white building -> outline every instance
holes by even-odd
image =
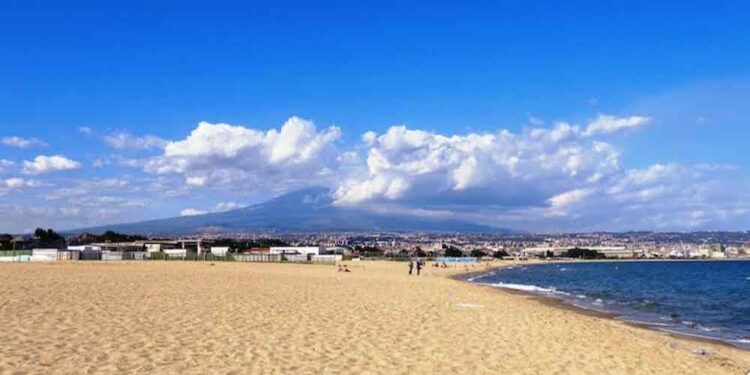
[[[325,247],[317,246],[319,247],[271,247],[269,250],[270,254],[293,255],[318,255],[325,254]]]
[[[100,251],[103,249],[99,246],[91,245],[81,245],[77,246],[68,246],[67,249],[69,251]]]
[[[540,256],[546,256],[551,253],[553,257],[554,256],[561,256],[569,248],[553,247],[529,247],[531,248],[526,248],[521,251],[521,256],[525,257]]]
[[[596,251],[602,254],[608,258],[630,258],[634,257],[634,251],[623,246],[594,246],[590,247],[584,247],[587,249]]]
[[[230,248],[228,247],[213,247],[213,245],[210,249],[211,254],[219,256],[224,256],[228,253]]]

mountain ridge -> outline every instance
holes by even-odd
[[[473,223],[446,217],[428,217],[378,212],[356,207],[343,207],[334,205],[328,188],[314,187],[290,192],[261,203],[228,211],[189,216],[185,216],[83,228],[67,231],[69,233],[99,233],[108,230],[129,234],[168,235],[210,233],[234,233],[256,231],[262,231],[286,233],[301,232],[364,232],[368,231],[474,233],[511,233],[511,230]]]

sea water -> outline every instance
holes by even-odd
[[[645,261],[641,262],[604,262],[558,263],[516,266],[473,277],[471,281],[502,288],[506,288],[559,298],[575,306],[613,314],[620,319],[671,332],[726,341],[741,348],[750,349],[750,261]]]

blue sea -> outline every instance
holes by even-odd
[[[579,307],[613,314],[619,319],[636,323],[670,332],[722,340],[744,349],[750,349],[750,261],[650,261],[646,262],[612,262],[558,263],[518,266],[497,270],[470,278],[470,281],[498,287],[519,290],[562,299],[566,302]]]

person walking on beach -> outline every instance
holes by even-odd
[[[409,275],[412,275],[412,271],[414,266],[414,263],[412,259],[410,258],[408,262]]]
[[[419,276],[423,265],[423,260],[419,259],[417,259],[417,265],[416,263],[417,271],[417,276]]]

